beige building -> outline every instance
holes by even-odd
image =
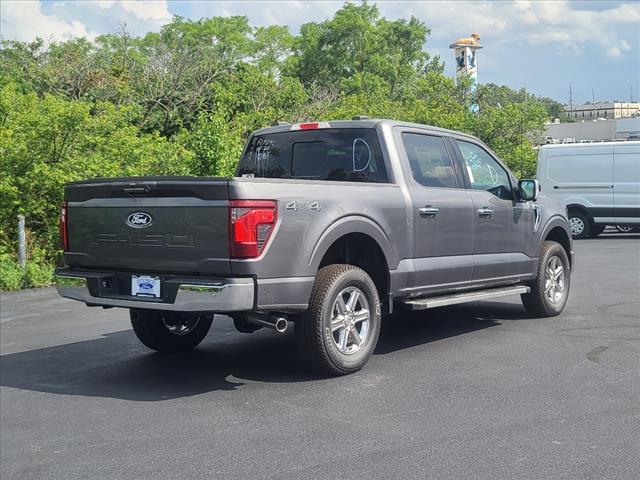
[[[588,103],[571,107],[565,105],[565,111],[569,117],[579,120],[591,120],[599,118],[612,119],[627,118],[640,115],[640,102],[599,102],[597,103]]]
[[[574,143],[598,141],[625,140],[636,140],[640,138],[640,115],[634,118],[584,121],[579,120],[572,123],[550,123],[545,125],[545,132],[541,143]]]

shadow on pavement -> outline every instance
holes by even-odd
[[[244,386],[242,379],[262,382],[283,383],[312,381],[326,378],[308,372],[297,354],[293,333],[278,336],[270,332],[262,331],[249,335],[232,332],[228,325],[221,332],[215,321],[211,333],[199,348],[190,353],[179,355],[163,355],[146,350],[137,340],[131,330],[106,334],[100,338],[0,356],[0,384],[5,387],[49,393],[116,398],[137,401],[159,401],[219,390],[233,390]],[[498,320],[512,320],[528,318],[522,307],[516,304],[485,302],[418,312],[403,312],[385,320],[375,355],[385,354],[499,325]]]

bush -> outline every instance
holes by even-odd
[[[15,290],[19,289],[23,287],[24,269],[13,259],[12,259],[7,256],[3,256],[0,260],[0,291]]]
[[[52,285],[53,281],[54,265],[48,262],[42,257],[35,259],[30,259],[24,267],[20,266],[17,260],[9,255],[5,254],[0,256],[0,291],[4,291],[17,290],[23,288],[43,287]]]
[[[38,263],[31,261],[25,265],[24,271],[23,284],[25,288],[51,286],[53,281],[54,266],[46,262]]]

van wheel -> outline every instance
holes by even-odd
[[[130,309],[130,315],[131,323],[134,331],[139,340],[149,348],[161,352],[180,352],[190,350],[197,346],[206,337],[212,322],[212,317],[201,314],[192,314],[176,312]]]
[[[527,312],[537,316],[544,317],[555,316],[562,312],[566,304],[569,295],[571,270],[566,252],[559,243],[551,241],[544,241],[540,255],[536,279],[530,284],[531,292],[520,296]]]
[[[619,232],[624,233],[630,233],[634,232],[635,229],[634,226],[626,225],[616,225],[616,228]]]
[[[331,375],[343,375],[358,371],[366,364],[374,350],[378,339],[381,321],[381,313],[380,302],[375,284],[365,271],[352,265],[338,264],[324,267],[318,271],[312,292],[308,311],[296,323],[295,331],[299,348],[312,368]]]
[[[583,213],[578,211],[574,211],[569,213],[569,217],[568,221],[570,229],[571,234],[574,239],[581,239],[586,238],[589,236],[591,228],[591,222],[589,218]]]

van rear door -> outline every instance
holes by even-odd
[[[640,142],[630,142],[629,144],[623,145],[616,145],[614,148],[614,190],[615,216],[616,224],[635,224],[640,223]]]

